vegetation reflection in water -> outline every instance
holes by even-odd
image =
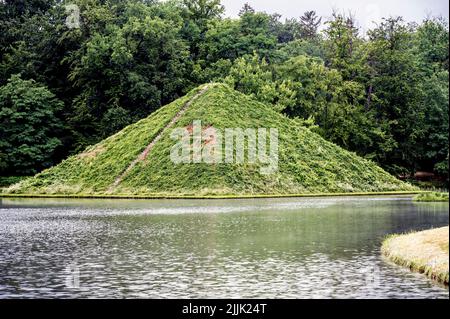
[[[422,277],[387,262],[380,256],[380,245],[385,235],[448,225],[448,203],[416,204],[409,198],[380,197],[376,198],[263,199],[253,200],[177,201],[25,199],[3,199],[0,208],[0,298],[19,297],[110,297],[173,298],[179,297],[310,298],[448,298],[448,290]]]

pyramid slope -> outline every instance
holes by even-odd
[[[60,164],[9,188],[6,192],[15,193],[40,194],[156,195],[169,196],[188,195],[192,196],[213,195],[245,195],[362,192],[411,191],[416,189],[398,180],[373,163],[324,140],[323,138],[273,110],[268,106],[255,101],[223,84],[209,84],[194,90],[184,97],[162,108],[145,119],[127,127],[118,133],[77,155],[69,158]],[[260,174],[261,164],[174,164],[169,157],[174,142],[170,137],[171,129],[188,127],[196,120],[201,120],[204,127],[211,126],[217,129],[234,128],[277,128],[279,132],[279,171],[269,175]]]

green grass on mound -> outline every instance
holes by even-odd
[[[94,146],[90,147],[81,154],[69,158],[58,165],[8,188],[6,192],[12,194],[34,194],[135,195],[142,196],[160,194],[178,196],[303,194],[316,193],[347,193],[370,192],[414,191],[418,189],[396,179],[375,164],[337,146],[275,111],[270,106],[259,103],[223,84],[213,84],[202,94],[198,96],[204,86],[192,91],[186,96],[162,108],[145,119],[134,124]],[[170,158],[171,149],[176,142],[169,137],[172,129],[188,127],[195,120],[201,120],[203,127],[211,126],[222,131],[226,128],[277,128],[279,132],[279,170],[271,175],[261,174],[260,168],[267,165],[259,163],[251,164],[246,161],[242,164],[173,164]],[[127,171],[130,166],[165,127],[190,100],[191,102],[185,113],[176,121],[172,128],[165,131],[144,160],[139,160]],[[118,185],[113,184],[119,179]]]

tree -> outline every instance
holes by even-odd
[[[187,86],[188,60],[189,54],[187,44],[180,37],[181,21],[172,21],[168,19],[161,19],[152,9],[141,4],[136,4],[123,26],[112,25],[107,28],[107,32],[94,34],[81,48],[79,53],[81,57],[73,62],[74,67],[69,78],[81,93],[72,101],[77,114],[70,120],[78,133],[79,148],[94,143],[106,135],[112,133],[110,126],[104,126],[100,123],[107,123],[106,118],[117,117],[113,114],[119,114],[120,121],[116,121],[115,130],[121,129],[125,125],[143,118],[163,105],[170,102],[183,94]]]
[[[363,107],[364,95],[364,88],[361,84],[351,81],[345,81],[337,70],[330,69],[325,66],[322,60],[305,56],[299,56],[290,59],[277,67],[277,78],[289,81],[290,87],[295,93],[295,101],[284,111],[291,117],[298,117],[305,120],[312,118],[319,127],[318,132],[327,139],[360,154],[368,150],[371,140],[376,133],[372,123],[372,114],[365,112]]]
[[[283,44],[287,44],[293,41],[301,38],[301,28],[299,22],[294,18],[288,19],[287,18],[283,24],[280,20],[281,16],[277,14],[273,14],[271,17],[271,31],[277,38],[279,43]]]
[[[434,71],[438,68],[449,71],[449,38],[448,23],[441,18],[428,18],[417,28],[416,39],[417,47],[416,52],[421,58],[421,64],[422,70]]]
[[[227,19],[212,21],[208,30],[205,36],[205,40],[201,45],[201,58],[210,63],[214,63],[222,59],[227,59],[234,60],[245,55],[252,54],[256,51],[259,56],[269,59],[277,44],[277,39],[271,31],[271,16],[264,13],[246,13],[238,20]]]
[[[441,174],[448,176],[448,170],[445,174],[438,166],[448,162],[449,144],[448,136],[449,126],[448,108],[449,104],[449,75],[448,71],[440,71],[419,84],[420,90],[423,94],[420,103],[420,108],[424,111],[423,123],[421,123],[421,128],[423,132],[414,148],[419,152],[418,161],[418,166],[422,169],[433,170]]]
[[[342,74],[345,80],[354,80],[360,71],[362,61],[357,54],[357,49],[361,42],[359,38],[359,32],[354,17],[334,12],[333,15],[332,20],[326,22],[327,27],[324,31],[326,38],[325,44],[326,48],[326,65],[332,68],[339,70]]]
[[[449,151],[448,134],[448,126],[449,86],[448,59],[449,37],[448,24],[440,19],[426,19],[417,29],[415,36],[415,45],[413,49],[413,53],[417,60],[420,76],[422,80],[418,82],[419,92],[422,92],[419,104],[424,113],[423,122],[421,126],[423,133],[419,142],[416,146],[421,155],[418,160],[420,169],[433,170],[439,174],[448,177],[448,155]]]
[[[184,39],[190,43],[190,52],[194,60],[198,60],[199,58],[201,43],[205,42],[205,36],[208,29],[208,24],[215,20],[219,20],[224,11],[224,7],[220,4],[220,0],[182,0],[183,6],[180,15],[183,17],[184,21],[181,33]]]
[[[323,61],[325,60],[325,54],[323,46],[320,41],[294,40],[280,47],[280,49],[273,53],[274,58],[272,59],[276,65],[277,64],[285,62],[291,58],[296,57],[303,55],[310,56],[308,57],[318,58]]]
[[[22,175],[33,174],[41,169],[50,167],[53,163],[52,156],[56,149],[61,143],[57,136],[61,124],[55,114],[64,105],[48,89],[32,80],[22,80],[18,74],[10,78],[5,86],[0,87],[0,170],[2,175]]]
[[[2,8],[2,12],[4,12],[6,17],[10,19],[14,19],[19,17],[23,17],[26,15],[31,15],[44,12],[49,9],[54,5],[55,0],[5,0],[0,2],[0,8]]]
[[[22,67],[28,64],[37,54],[36,46],[42,41],[43,34],[47,34],[46,26],[42,18],[50,7],[53,1],[33,1],[29,0],[9,1],[0,2],[0,36],[0,85],[5,84],[11,75],[18,72],[23,72]],[[19,66],[17,65],[19,61],[14,61],[15,57],[18,60],[25,59],[27,63],[23,63]],[[29,66],[28,71],[32,71],[33,67]],[[13,71],[9,69],[17,68]]]
[[[255,9],[252,7],[251,7],[249,3],[245,3],[242,9],[240,10],[239,15],[240,17],[246,14],[253,14],[255,13]]]
[[[202,28],[206,28],[206,26],[209,20],[220,18],[220,17],[224,12],[225,8],[221,5],[220,0],[182,0],[189,14],[189,17]]]
[[[317,38],[318,36],[318,28],[320,27],[322,20],[322,18],[317,16],[315,11],[308,11],[304,13],[304,14],[300,19],[300,34],[302,39],[312,40]]]
[[[295,92],[290,89],[290,83],[286,81],[275,81],[272,73],[265,59],[261,59],[255,52],[252,56],[248,55],[236,60],[224,82],[240,92],[244,93],[261,102],[270,104],[278,111],[284,111],[286,108],[291,107],[295,99]]]
[[[417,66],[417,59],[412,50],[412,39],[413,29],[404,23],[402,18],[390,18],[384,20],[378,27],[368,33],[371,41],[370,52],[374,77],[371,80],[373,90],[376,100],[372,104],[377,113],[377,120],[381,123],[387,123],[391,134],[398,146],[389,150],[380,150],[378,160],[388,167],[404,167],[413,173],[418,167],[418,160],[421,155],[417,143],[425,133],[422,126],[425,114],[420,104],[423,92],[419,86],[420,76]]]

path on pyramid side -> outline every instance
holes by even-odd
[[[132,170],[138,163],[144,161],[147,157],[156,144],[162,137],[166,131],[173,127],[177,121],[181,118],[193,103],[200,97],[211,87],[208,83],[204,88],[202,88],[199,92],[183,105],[183,106],[167,125],[163,128],[160,131],[154,139],[150,143],[140,155],[132,162],[130,164],[126,170],[122,174],[118,176],[114,182],[108,190],[109,193],[113,192],[115,189]]]

